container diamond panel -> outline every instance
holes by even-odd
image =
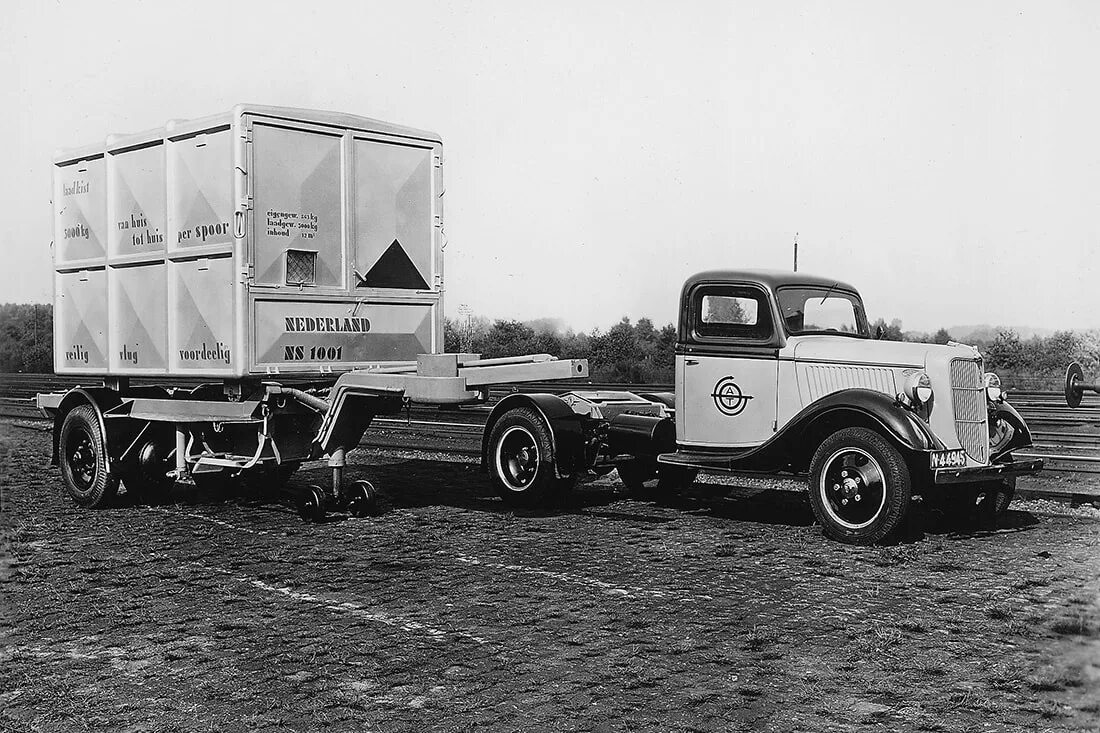
[[[54,367],[60,374],[192,376],[238,378],[271,374],[324,374],[416,358],[442,349],[441,141],[435,134],[351,115],[241,104],[228,113],[190,121],[177,121],[143,133],[108,137],[103,144],[62,151],[54,159],[55,306],[59,318]]]

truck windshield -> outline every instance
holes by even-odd
[[[857,295],[836,289],[813,287],[788,287],[778,289],[778,299],[787,333],[791,335],[827,333],[865,338],[869,338],[870,331],[861,301]]]

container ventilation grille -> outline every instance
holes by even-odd
[[[317,253],[313,251],[293,250],[287,249],[286,254],[286,284],[291,285],[316,285],[316,269]]]

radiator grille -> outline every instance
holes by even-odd
[[[290,285],[316,285],[316,267],[317,253],[312,251],[293,250],[289,249],[286,252],[286,283]]]
[[[956,430],[960,443],[971,458],[983,464],[988,462],[989,452],[988,421],[985,391],[980,368],[977,362],[964,359],[953,359],[950,366],[952,400]]]

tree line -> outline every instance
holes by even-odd
[[[568,329],[552,318],[524,321],[501,319],[493,321],[475,315],[463,319],[445,319],[445,349],[450,352],[479,353],[488,358],[543,353],[562,358],[588,358],[593,381],[628,383],[671,383],[674,379],[674,351],[677,329],[672,323],[657,327],[648,317],[633,322],[626,316],[606,330],[596,329],[586,333]],[[1051,335],[1022,338],[1015,330],[1001,328],[994,336],[975,339],[971,343],[982,351],[988,368],[1026,388],[1057,388],[1069,360],[1081,361],[1087,377],[1100,376],[1100,330],[1058,331]],[[53,309],[49,304],[0,304],[0,373],[52,373]],[[904,331],[901,320],[878,319],[871,327],[886,340],[946,344],[952,337],[944,327],[933,333]]]
[[[0,373],[53,373],[53,309],[51,305],[0,303]]]

